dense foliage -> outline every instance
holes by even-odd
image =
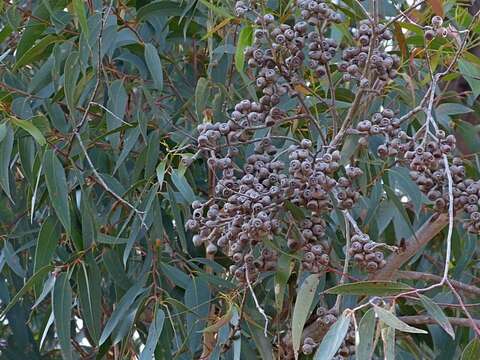
[[[0,359],[259,359],[480,359],[479,267],[478,236],[480,229],[480,170],[478,124],[480,85],[480,14],[468,1],[286,0],[248,1],[184,0],[174,1],[24,0],[0,2],[0,242]]]

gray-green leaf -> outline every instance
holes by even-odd
[[[71,333],[71,325],[70,327],[71,317],[72,291],[69,281],[71,274],[61,273],[56,280],[52,296],[53,310],[56,329],[58,336],[63,359],[69,360],[73,359],[70,341]]]
[[[395,329],[403,332],[414,333],[427,334],[428,332],[424,330],[413,327],[407,324],[399,319],[392,313],[376,305],[374,305],[375,312],[379,318],[381,320],[387,325]]]
[[[145,45],[145,55],[144,53],[146,63],[149,70],[153,79],[155,88],[160,91],[164,90],[163,89],[163,73],[162,64],[156,48],[151,44],[149,43]]]
[[[68,201],[68,188],[64,169],[60,161],[52,150],[46,150],[44,157],[45,177],[48,190],[49,196],[58,218],[68,233],[71,233],[70,212]]]
[[[375,329],[375,313],[373,309],[369,309],[362,318],[359,323],[358,334],[359,332],[359,342],[357,346],[356,352],[357,360],[370,360],[373,353],[373,348]]]
[[[165,313],[161,310],[157,308],[154,320],[151,323],[149,327],[148,336],[145,344],[145,348],[143,350],[140,355],[139,360],[151,360],[153,357],[155,349],[162,331],[165,318]]]
[[[435,303],[429,298],[423,295],[419,294],[420,301],[421,301],[425,309],[428,313],[454,340],[455,338],[455,334],[454,330],[447,317],[439,306]]]
[[[298,359],[298,353],[301,343],[301,338],[304,326],[309,314],[319,282],[319,274],[312,274],[307,277],[302,284],[298,292],[293,312],[292,321],[292,342],[295,355]]]
[[[348,315],[344,312],[332,326],[327,333],[323,339],[314,356],[313,360],[330,360],[333,358],[340,347],[348,331],[351,318],[349,314]]]

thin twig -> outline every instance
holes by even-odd
[[[348,271],[349,262],[350,258],[350,250],[349,252],[351,239],[350,232],[350,219],[351,217],[347,210],[343,211],[345,223],[345,236],[346,240],[345,249],[345,258],[344,262],[343,271],[338,285],[344,284],[346,279],[346,275]],[[338,294],[334,308],[338,314],[339,313],[341,304],[342,295]]]
[[[251,282],[250,283],[249,272],[248,267],[246,267],[245,274],[247,283],[250,291],[255,303],[257,310],[261,313],[265,320],[264,329],[264,335],[267,339],[268,338],[268,334],[267,330],[268,330],[269,319],[264,310],[260,305],[258,300],[253,289]]]
[[[480,331],[479,324],[473,319],[468,310],[464,305],[463,301],[461,297],[447,278],[446,284],[450,287],[450,288],[453,294],[456,296],[459,303],[461,305],[464,312],[467,316],[471,323],[473,328],[476,333],[477,336],[480,337]]]
[[[399,271],[395,274],[395,278],[400,279],[420,280],[427,281],[434,281],[438,282],[441,281],[441,277],[437,275],[422,272],[408,271]],[[449,279],[449,281],[456,289],[473,294],[480,296],[480,288],[458,281]]]

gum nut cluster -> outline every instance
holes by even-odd
[[[300,146],[296,145],[291,146],[289,157],[290,161],[288,171],[290,176],[283,182],[282,186],[285,190],[292,203],[301,207],[305,207],[310,210],[319,214],[329,211],[332,207],[329,196],[329,192],[337,185],[336,181],[333,177],[334,173],[339,169],[340,152],[336,151],[331,154],[325,154],[317,158],[312,152],[312,144],[311,140],[303,139]]]
[[[361,121],[357,124],[356,129],[360,135],[364,135],[359,140],[359,145],[366,146],[368,143],[368,136],[382,135],[386,142],[377,148],[377,153],[379,157],[384,158],[391,156],[397,156],[398,154],[402,154],[409,149],[404,146],[405,141],[409,139],[408,135],[400,129],[400,121],[391,109],[386,108],[379,112],[375,113],[371,116],[370,120],[366,119]]]
[[[330,249],[329,243],[324,239],[326,224],[325,220],[317,216],[312,216],[311,218],[303,220],[300,225],[301,233],[301,239],[302,243],[301,248],[303,252],[302,265],[303,269],[312,273],[318,273],[324,271],[326,266],[328,266],[330,259],[328,254]],[[289,240],[287,243],[290,249],[295,249],[294,245],[299,242]]]
[[[355,331],[353,326],[350,326],[346,336],[341,345],[339,349],[332,359],[339,360],[347,359],[355,354]],[[320,323],[321,328],[327,329],[331,327],[337,320],[336,312],[333,309],[329,310],[323,307],[317,307],[315,315],[316,319],[315,321]],[[315,342],[312,338],[308,337],[304,339],[304,341],[301,350],[303,354],[308,355],[312,354],[315,349],[319,344]]]
[[[244,1],[237,1],[235,5],[235,12],[237,16],[241,17],[245,15],[249,10],[249,8],[246,2]]]
[[[441,130],[436,132],[435,139],[417,144],[410,150],[405,153],[405,158],[408,162],[410,170],[410,177],[414,180],[418,187],[434,204],[435,211],[444,212],[448,209],[448,203],[449,199],[448,192],[448,179],[445,167],[444,155],[446,156],[450,155],[455,147],[456,141],[453,135],[445,136],[444,132]],[[460,183],[460,188],[465,188],[463,182],[465,175],[465,170],[461,158],[454,158],[452,164],[449,168],[452,176],[453,184],[456,189]],[[461,195],[461,190],[459,191],[454,191],[454,195]]]
[[[308,66],[318,78],[325,76],[327,72],[325,65],[335,56],[338,45],[334,39],[328,38],[324,38],[322,34],[316,31],[312,31],[308,33],[308,38],[309,42],[308,47],[309,50],[307,54],[308,58]]]
[[[424,30],[425,30],[424,34],[426,41],[430,41],[437,37],[446,37],[449,35],[449,31],[445,27],[441,26],[443,25],[443,21],[442,17],[438,16],[434,16],[431,21],[431,26],[425,26]]]
[[[351,209],[360,197],[360,193],[353,185],[353,181],[357,178],[363,175],[363,171],[359,168],[352,165],[345,168],[346,173],[346,177],[344,176],[340,177],[337,182],[336,194],[336,198],[338,202],[338,208],[344,210]]]
[[[276,261],[276,255],[264,249],[259,259],[255,258],[253,249],[265,236],[272,236],[280,231],[280,224],[275,216],[279,206],[285,199],[281,184],[287,182],[287,176],[283,173],[284,163],[273,158],[276,150],[268,137],[256,144],[254,153],[248,156],[242,170],[238,169],[234,170],[234,165],[230,153],[224,158],[215,160],[215,168],[221,171],[215,190],[215,203],[208,202],[203,205],[197,202],[193,204],[193,218],[186,222],[187,229],[196,232],[192,240],[196,246],[206,244],[208,253],[215,253],[220,247],[234,262],[230,270],[239,281],[245,281],[245,271],[252,280],[256,278],[259,270],[266,271],[274,268]]]
[[[459,203],[463,206],[464,211],[468,214],[468,219],[463,225],[465,229],[469,232],[479,234],[480,232],[480,214],[479,210],[480,200],[480,181],[474,181],[471,179],[467,179],[463,182],[466,188],[458,198]]]
[[[369,272],[373,272],[384,267],[386,263],[383,252],[375,250],[378,248],[378,244],[370,240],[369,236],[366,234],[354,234],[351,238],[351,244],[349,250],[349,254],[359,265],[361,267],[365,269]]]
[[[382,50],[381,46],[381,40],[392,40],[392,35],[391,31],[381,24],[374,27],[368,19],[360,21],[358,29],[354,29],[354,38],[357,42],[357,46],[347,48],[343,51],[342,58],[343,62],[339,64],[339,71],[344,73],[343,77],[343,81],[359,80],[361,88],[370,86],[368,79],[363,76],[367,62],[370,64],[369,72],[373,72],[379,80],[387,82],[390,79],[394,79],[397,75],[397,70],[400,65],[400,58],[396,55],[391,55]]]
[[[339,23],[342,21],[341,16],[338,12],[334,11],[326,2],[319,0],[297,0],[297,5],[301,10],[301,15],[304,20],[309,24],[313,26],[321,25],[326,22]]]

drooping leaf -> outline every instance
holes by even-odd
[[[379,318],[381,320],[387,325],[397,330],[404,332],[412,333],[427,334],[428,332],[424,330],[413,327],[407,324],[396,317],[393,313],[378,306],[374,305],[375,312]]]
[[[165,313],[160,309],[156,309],[154,318],[149,327],[147,340],[146,341],[145,346],[143,350],[140,355],[139,360],[151,360],[154,355],[155,347],[156,347],[162,331],[165,318]]]
[[[109,337],[113,331],[123,319],[126,313],[137,297],[147,289],[142,288],[143,284],[143,281],[139,281],[127,291],[115,308],[107,322],[102,332],[99,340],[97,345],[102,345]]]
[[[39,144],[42,146],[46,144],[46,140],[44,136],[40,130],[36,127],[32,121],[33,120],[26,120],[18,119],[14,117],[13,116],[10,120],[12,123],[28,132],[37,142]]]
[[[80,0],[73,0],[72,4],[73,6],[74,11],[77,16],[83,33],[88,37],[89,33],[89,28],[88,28],[86,12],[84,2]]]
[[[245,56],[244,51],[247,46],[251,46],[253,30],[251,26],[245,26],[240,32],[236,49],[235,56],[235,65],[238,72],[243,72],[245,60]]]
[[[149,43],[145,45],[145,60],[148,68],[153,79],[155,88],[159,91],[163,91],[163,73],[162,64],[156,48],[151,44]]]
[[[382,336],[384,352],[384,356],[385,360],[395,360],[395,330],[393,327],[385,326],[381,329],[381,336]]]
[[[90,259],[88,262],[82,264],[77,270],[77,283],[80,300],[80,305],[84,320],[90,335],[94,342],[97,344],[100,336],[101,314],[101,276],[100,271],[94,260]]]
[[[58,218],[67,232],[67,233],[71,233],[71,225],[70,210],[68,202],[68,188],[64,169],[61,162],[55,154],[54,151],[49,149],[45,152],[44,159],[45,178],[51,203],[52,203]]]
[[[69,108],[71,114],[75,114],[76,108],[76,103],[75,94],[76,90],[77,82],[80,72],[80,68],[78,65],[79,59],[79,55],[77,51],[72,51],[68,56],[65,62],[64,69],[64,89],[66,102]]]
[[[375,331],[375,324],[376,322],[375,317],[375,313],[373,309],[369,309],[362,318],[359,323],[358,329],[359,341],[356,348],[356,352],[357,360],[370,360],[374,350],[373,348]]]
[[[310,312],[311,305],[312,305],[319,282],[319,274],[312,274],[306,278],[299,289],[292,316],[292,343],[296,358],[298,354],[301,344],[301,338],[304,326]]]
[[[58,218],[52,215],[46,219],[41,228],[37,239],[37,243],[35,252],[34,265],[34,272],[39,271],[37,270],[49,263],[54,253],[61,235],[61,229],[60,224]]]
[[[197,117],[201,122],[202,118],[202,114],[204,109],[205,109],[206,103],[208,96],[208,83],[207,79],[206,79],[202,77],[198,80],[197,85],[195,91],[195,107],[197,115]]]
[[[343,312],[334,324],[330,328],[320,344],[313,358],[315,360],[331,360],[334,356],[340,347],[345,338],[348,331],[351,319],[350,315]]]
[[[5,308],[0,314],[0,317],[4,317],[13,306],[22,298],[24,294],[34,286],[40,281],[41,281],[46,274],[53,270],[53,266],[47,265],[36,272],[13,297]]]
[[[70,342],[71,334],[71,328],[70,324],[71,320],[72,292],[70,284],[70,273],[61,273],[56,280],[52,295],[52,302],[56,331],[58,336],[63,359],[69,360],[73,360],[72,351],[72,347]]]
[[[8,197],[13,201],[11,196],[10,187],[10,166],[11,156],[13,148],[14,138],[13,130],[8,125],[6,128],[5,134],[0,142],[0,185],[3,190]]]
[[[429,298],[419,293],[420,302],[421,301],[425,309],[432,318],[436,320],[439,325],[455,340],[455,334],[454,330],[447,317],[441,308]]]

